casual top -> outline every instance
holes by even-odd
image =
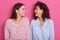
[[[45,18],[45,19],[44,23],[41,27],[39,19],[37,17],[37,20],[32,20],[31,25],[31,40],[54,40],[54,25],[52,20],[50,19]]]
[[[30,27],[29,22],[29,20],[25,17],[23,17],[21,22],[19,24],[15,24],[11,19],[9,19],[6,21],[4,33],[5,37],[5,40],[30,40],[30,35],[29,31],[30,33],[29,27],[30,29],[29,25]]]

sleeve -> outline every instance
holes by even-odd
[[[8,20],[5,24],[4,33],[5,40],[9,40],[9,35],[8,24]]]
[[[50,25],[49,23],[50,28],[49,26],[50,31],[50,35],[49,40],[55,40],[54,37],[55,33],[54,35],[54,24],[52,20],[50,20]]]
[[[30,40],[30,23],[28,19],[27,18],[26,22],[27,34],[27,40]]]

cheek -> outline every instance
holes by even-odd
[[[22,10],[19,10],[19,14],[22,14]]]
[[[19,12],[24,14],[26,11],[24,10],[22,10]]]
[[[35,14],[37,15],[34,16],[38,16],[38,17],[43,14],[43,11],[39,10],[37,10]]]
[[[43,11],[41,10],[40,9],[38,14],[41,15],[43,14]]]
[[[36,17],[37,16],[40,14],[38,14],[38,10],[35,10],[34,12]]]
[[[18,14],[21,15],[22,13],[21,9],[20,11],[19,9]]]
[[[25,11],[21,10],[20,13],[20,15],[24,16],[25,15]]]
[[[19,13],[22,13],[22,10],[19,10]]]
[[[18,12],[20,15],[21,11],[21,10],[19,10]]]

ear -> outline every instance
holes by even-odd
[[[16,10],[16,13],[18,13],[18,10]]]

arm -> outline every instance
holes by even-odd
[[[50,27],[49,26],[50,32],[50,36],[49,40],[54,40],[54,24],[52,20],[51,20],[49,25]]]
[[[33,28],[32,30],[32,24],[31,22],[30,33],[30,40],[32,40],[33,30],[32,32]]]
[[[27,34],[27,40],[30,40],[30,23],[28,19],[27,18],[26,22]]]
[[[8,24],[8,20],[5,25],[4,32],[5,40],[9,40],[9,35]]]

